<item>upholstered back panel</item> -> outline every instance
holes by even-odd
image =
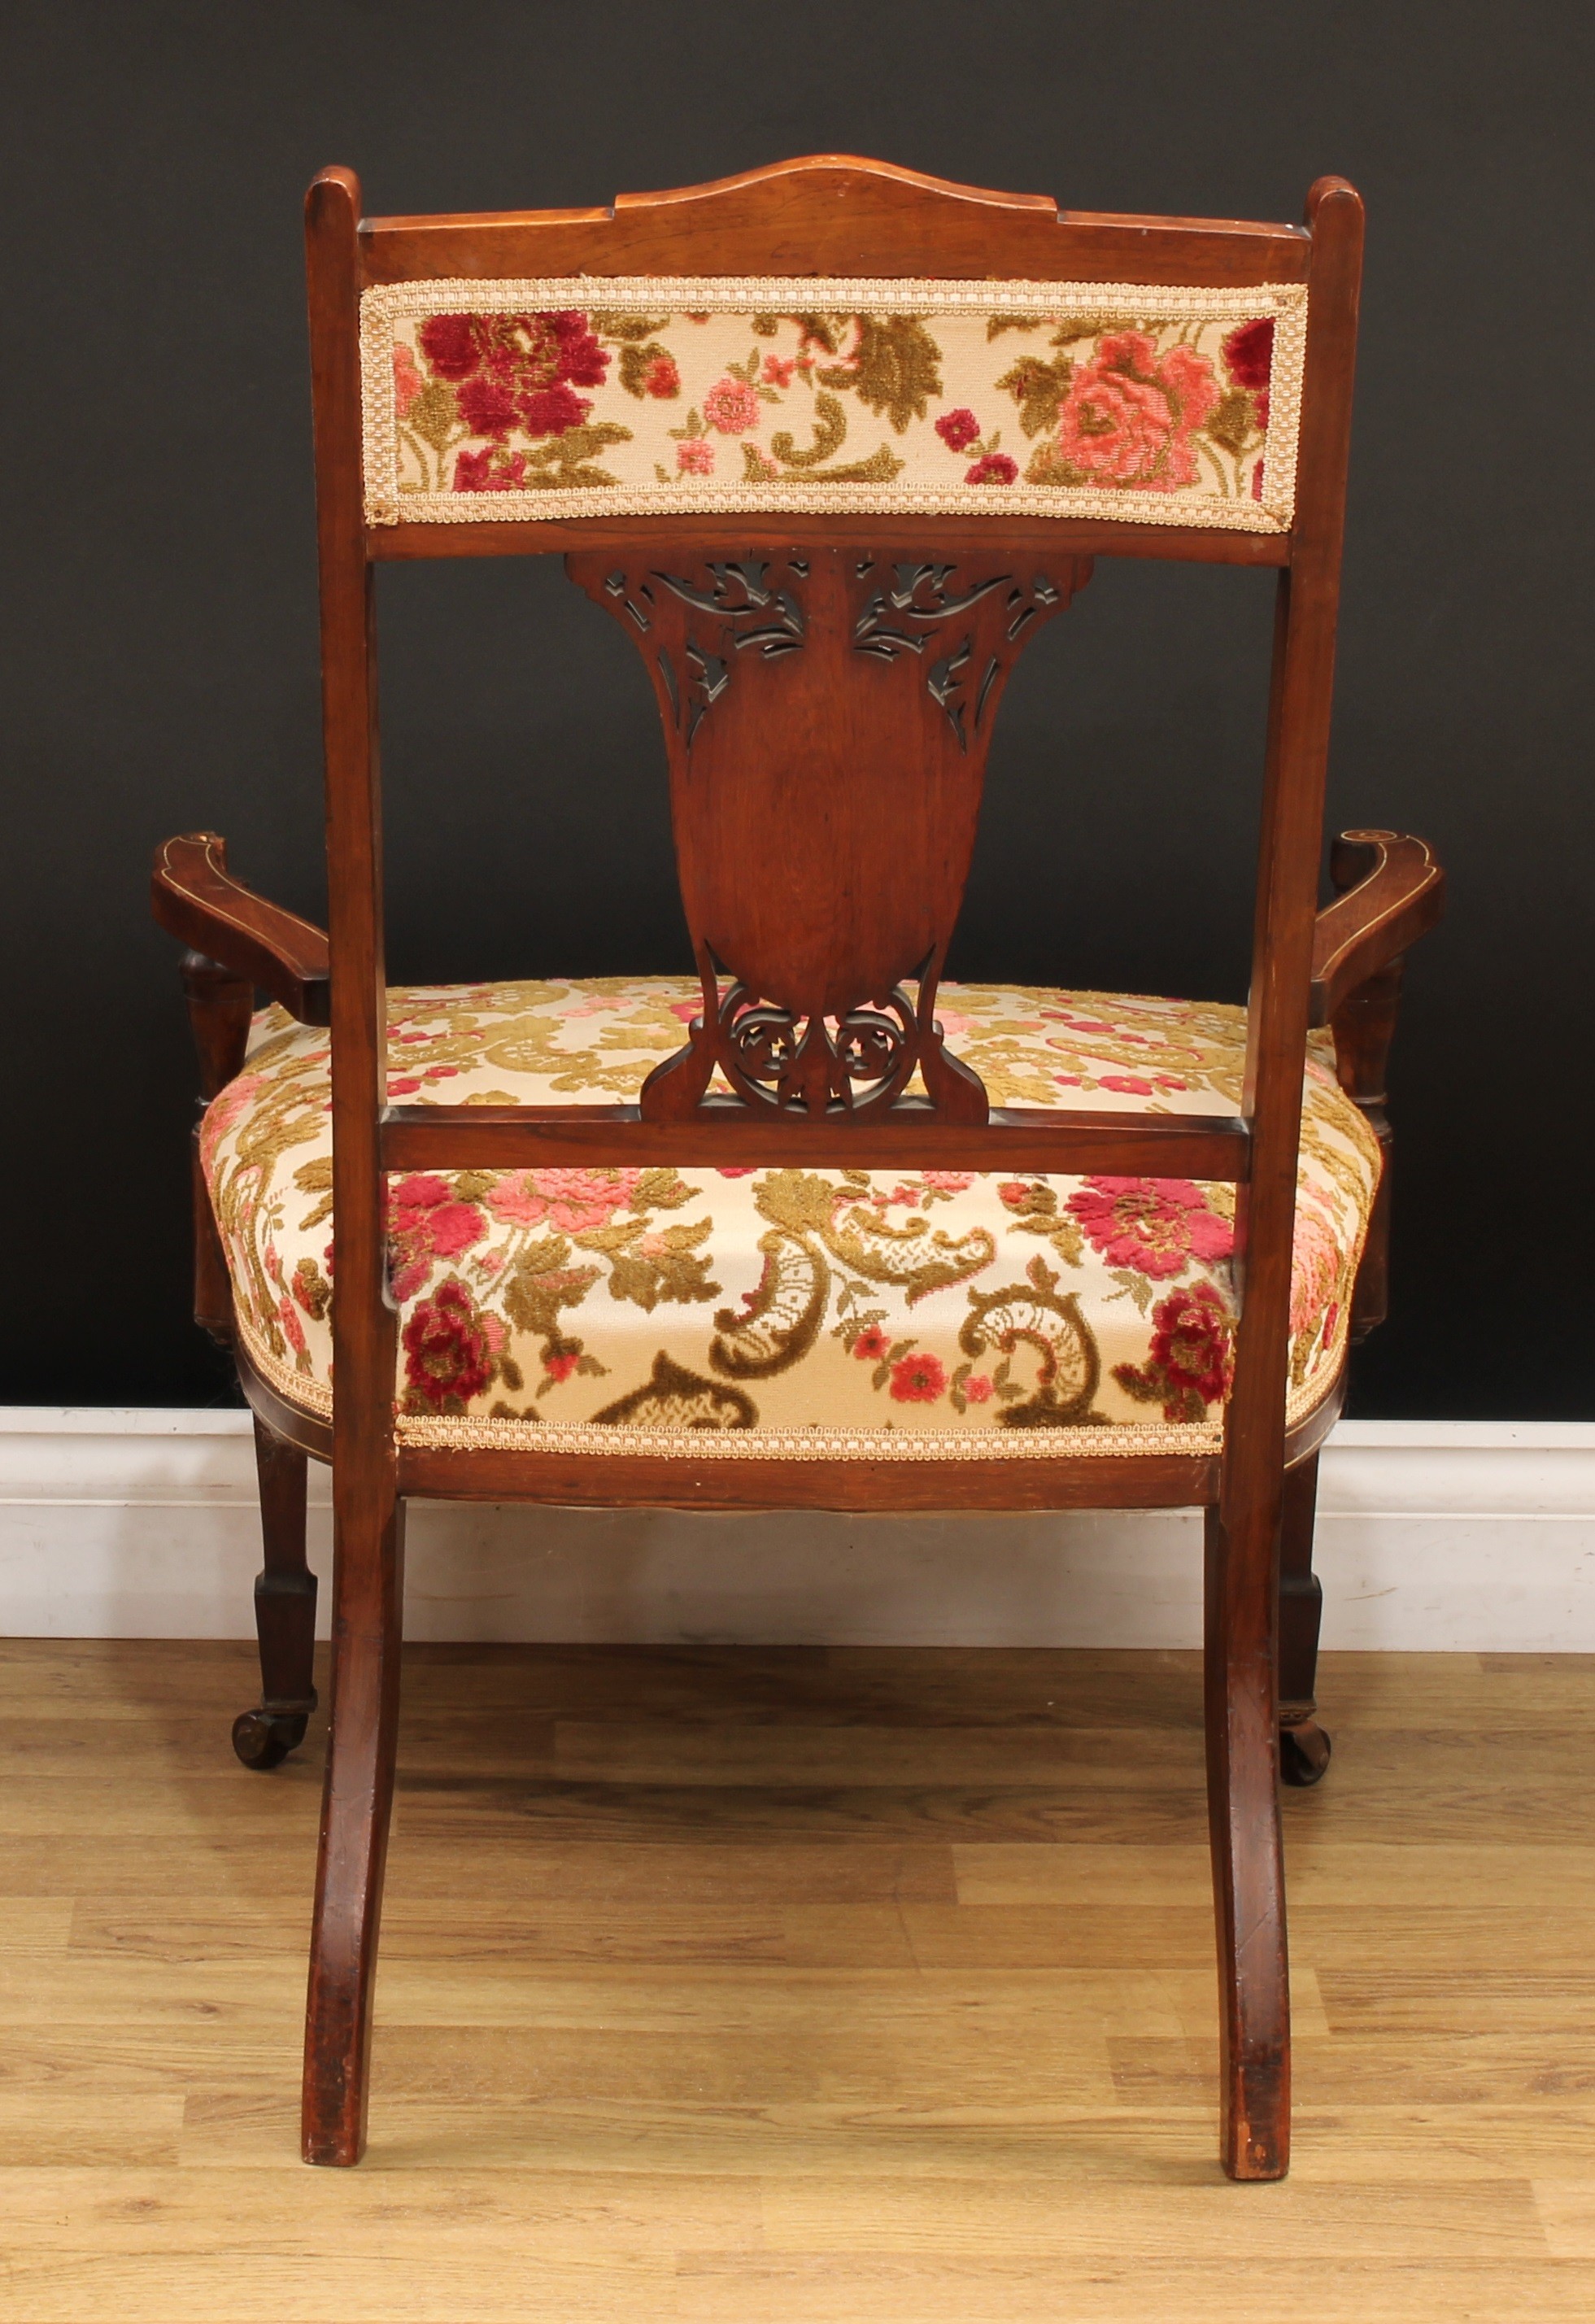
[[[365,512],[373,525],[737,512],[1066,516],[1261,532],[1286,532],[1292,522],[1308,291],[1291,282],[1231,289],[1027,281],[588,276],[537,280],[428,280],[375,286],[362,296]]]

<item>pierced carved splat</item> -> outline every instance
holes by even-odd
[[[872,1006],[861,1005],[831,1020],[815,1014],[801,1021],[793,1012],[761,999],[738,981],[717,1000],[713,1059],[746,1102],[824,1113],[837,1106],[861,1118],[872,1117],[892,1102],[918,1064],[924,1070],[933,1047],[939,1052],[940,1038],[932,1026],[921,1024],[918,1007],[899,983]],[[945,1056],[939,1061],[945,1072],[960,1071]],[[967,1119],[954,1103],[954,1118]],[[721,964],[712,959],[718,982]]]
[[[951,565],[899,561],[882,567],[871,558],[859,561],[858,576],[871,591],[854,625],[855,650],[888,660],[911,656],[921,658],[928,693],[945,715],[963,751],[994,706],[995,694],[1011,665],[1025,632],[1039,617],[1060,607],[1060,592],[1045,574],[1033,574],[1028,582],[1012,574],[994,575],[961,588],[953,580],[959,568]]]
[[[870,1120],[904,1102],[930,1107],[946,1120],[983,1122],[990,1108],[980,1078],[945,1050],[934,1014],[936,988],[968,876],[995,706],[1023,643],[1089,576],[1084,560],[988,558],[928,564],[839,549],[758,550],[724,560],[662,544],[656,556],[572,555],[567,569],[640,646],[654,684],[668,745],[677,863],[705,1000],[686,1047],[649,1076],[640,1101],[646,1119],[679,1120],[708,1102],[716,1073],[743,1105],[800,1116]],[[917,1073],[926,1096],[905,1094]]]
[[[807,576],[807,561],[795,558],[788,568],[788,586],[770,580],[767,562],[752,559],[711,562],[696,582],[666,569],[633,575],[620,567],[608,573],[603,587],[643,637],[662,629],[649,655],[668,699],[669,718],[690,748],[702,718],[730,687],[733,660],[748,650],[765,659],[800,650],[804,641],[803,612],[791,585]],[[724,650],[715,651],[705,641],[705,624],[692,625],[689,616],[694,611],[717,628]],[[687,612],[672,619],[671,598]]]

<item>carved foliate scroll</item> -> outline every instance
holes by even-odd
[[[788,586],[767,581],[770,567],[759,558],[742,561],[717,561],[696,569],[693,578],[664,570],[633,574],[620,567],[606,574],[603,588],[645,641],[660,626],[660,596],[676,599],[688,614],[663,624],[670,634],[655,636],[644,649],[668,700],[668,721],[690,750],[701,719],[730,687],[732,660],[751,650],[757,659],[799,650],[804,641],[804,617],[793,584],[808,577],[807,560],[794,558],[788,569]],[[694,627],[688,617],[693,611],[708,619]],[[724,650],[717,651],[707,641],[711,629]]]
[[[934,1015],[936,988],[968,876],[994,709],[1022,645],[1089,575],[1083,560],[987,558],[936,563],[842,549],[755,551],[721,559],[661,547],[653,556],[572,555],[571,576],[632,635],[653,677],[669,753],[677,862],[705,1001],[686,1047],[649,1076],[641,1102],[646,1118],[678,1120],[707,1101],[716,1074],[744,1106],[791,1115],[866,1120],[908,1102],[963,1122],[987,1119],[987,1095],[976,1074],[946,1052]]]
[[[928,693],[945,715],[962,750],[967,751],[972,735],[981,726],[1026,632],[1039,616],[1060,607],[1059,590],[1042,574],[1025,583],[1010,574],[995,575],[960,587],[956,566],[899,561],[884,567],[869,558],[860,562],[860,578],[875,583],[855,623],[854,642],[858,651],[888,660],[908,656],[919,657]]]

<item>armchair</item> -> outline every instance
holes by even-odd
[[[1312,1538],[1317,1452],[1341,1406],[1347,1343],[1383,1315],[1388,1219],[1384,1078],[1405,953],[1439,914],[1442,877],[1421,841],[1351,832],[1332,851],[1333,903],[1315,904],[1363,213],[1349,185],[1321,180],[1298,227],[1083,214],[829,156],[595,211],[366,219],[350,172],[323,171],[307,202],[327,777],[328,935],[249,893],[211,834],[169,841],[154,869],[155,917],[180,940],[206,1104],[196,1142],[197,1312],[233,1348],[257,1425],[266,1558],[256,1597],[263,1695],[234,1729],[241,1757],[267,1769],[300,1742],[310,1709],[314,1582],[304,1563],[305,1459],[332,1461],[336,1547],[332,1722],[311,1950],[303,2129],[308,2161],[352,2164],[364,2148],[371,2001],[395,1748],[406,1496],[707,1508],[874,1509],[1201,1506],[1206,1516],[1207,1757],[1220,1977],[1223,2165],[1236,2178],[1277,2179],[1288,2164],[1288,2000],[1277,1783],[1321,1776]],[[663,727],[694,977],[388,989],[383,959],[373,575],[392,558],[550,553],[644,655]],[[1098,556],[1195,559],[1277,573],[1250,1008],[945,981],[995,714],[1019,652],[1087,584]]]

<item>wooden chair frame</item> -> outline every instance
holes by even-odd
[[[307,208],[324,682],[329,935],[241,888],[213,835],[171,841],[156,859],[155,912],[190,947],[184,970],[207,1101],[241,1068],[256,989],[331,1033],[337,1265],[333,1327],[337,1393],[330,1428],[289,1406],[236,1348],[260,1445],[266,1564],[256,1589],[264,1694],[235,1738],[250,1764],[271,1766],[300,1738],[310,1710],[315,1583],[304,1563],[305,1456],[332,1460],[336,1542],[332,1712],[310,1960],[304,2098],[305,2159],[349,2165],[364,2151],[372,1992],[396,1746],[405,1497],[733,1508],[917,1509],[1201,1505],[1206,1513],[1206,1745],[1221,1989],[1222,2163],[1238,2179],[1277,2179],[1288,2163],[1288,1992],[1277,1783],[1283,1718],[1288,1776],[1311,1781],[1328,1752],[1312,1715],[1318,1605],[1310,1554],[1317,1451],[1340,1406],[1335,1396],[1292,1434],[1285,1418],[1291,1263],[1304,1051],[1310,1025],[1332,1025],[1341,1080],[1388,1144],[1382,1087],[1405,951],[1439,913],[1442,879],[1423,843],[1380,832],[1347,834],[1331,862],[1338,900],[1318,910],[1321,837],[1362,235],[1361,200],[1341,179],[1321,179],[1308,196],[1305,227],[1061,213],[1049,198],[985,193],[853,158],[822,157],[585,211],[362,219],[358,180],[336,168],[313,181]],[[927,1101],[798,1114],[698,1102],[702,1088],[623,1108],[388,1106],[373,571],[392,558],[562,552],[590,590],[619,558],[823,558],[877,546],[905,558],[989,558],[994,546],[1084,575],[1097,555],[1273,567],[1279,576],[1261,822],[1245,1102],[1237,1119],[987,1110],[950,1059]],[[407,1447],[394,1434],[396,1316],[386,1286],[384,1176],[409,1167],[610,1164],[648,1162],[1134,1172],[1233,1181],[1242,1302],[1222,1456],[961,1461],[954,1488],[934,1464],[719,1459],[713,1462]],[[366,285],[429,278],[696,273],[724,272],[982,277],[1233,287],[1306,281],[1310,304],[1295,521],[1287,533],[1032,518],[593,518],[367,528],[363,503],[358,302]],[[198,1317],[230,1338],[230,1291],[202,1179],[196,1173]],[[1357,1291],[1358,1333],[1383,1315],[1388,1196],[1382,1190]],[[750,872],[733,852],[696,868],[729,895]],[[944,883],[954,917],[963,876],[954,863]],[[885,878],[882,833],[867,872]]]

